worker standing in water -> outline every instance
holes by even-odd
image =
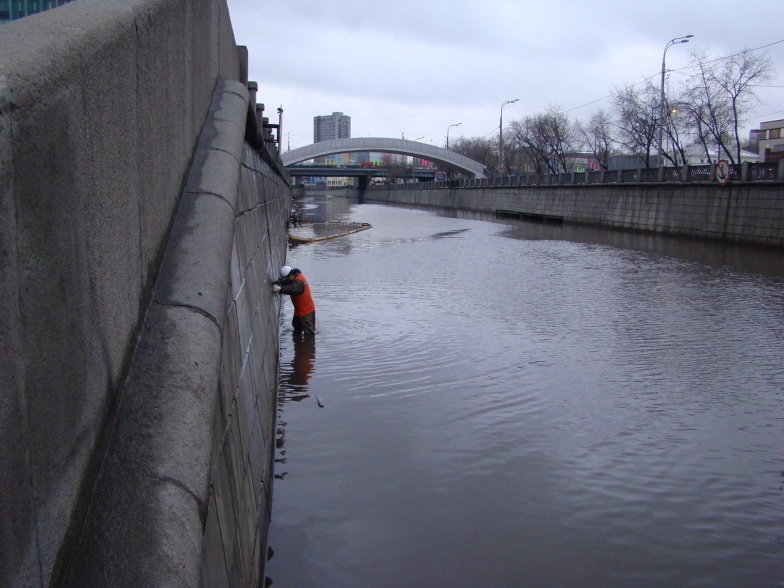
[[[295,333],[315,334],[315,306],[307,280],[300,270],[289,266],[284,266],[280,272],[280,277],[273,286],[273,291],[282,294],[290,295],[294,308],[294,315],[292,323]]]

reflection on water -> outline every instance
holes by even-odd
[[[784,420],[784,268],[782,252],[564,226],[545,226],[483,216],[360,205],[348,207],[340,220],[372,223],[372,230],[291,250],[288,259],[307,274],[319,312],[318,356],[284,331],[281,341],[279,437],[270,542],[276,553],[265,570],[276,586],[776,586],[784,579],[784,461],[780,450]]]
[[[281,368],[279,387],[279,401],[283,403],[293,401],[298,401],[309,397],[308,390],[308,385],[315,362],[315,346],[316,340],[315,335],[292,331],[292,337],[293,357],[288,368]]]
[[[283,408],[287,403],[303,401],[311,397],[308,385],[315,363],[315,335],[307,333],[291,331],[291,337],[288,347],[281,338],[281,349],[289,348],[294,351],[290,362],[287,366],[281,365],[279,373],[279,383],[277,403],[276,452],[275,464],[287,464],[286,451],[286,424]],[[287,473],[278,466],[275,475],[275,479],[284,479]],[[320,400],[316,400],[321,405]]]
[[[306,222],[325,222],[337,219],[338,216],[347,212],[348,208],[348,201],[344,198],[328,198],[324,196],[312,196],[300,199],[294,202],[294,209],[297,211],[299,220]]]

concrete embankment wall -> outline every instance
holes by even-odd
[[[780,247],[784,246],[784,183],[772,182],[768,184],[734,183],[727,186],[690,184],[678,185],[593,185],[549,187],[506,187],[410,189],[369,188],[364,196],[366,200],[481,211],[494,213],[500,211],[542,218],[559,218],[566,222],[597,225],[623,229],[672,234],[701,238],[715,239]]]
[[[269,281],[285,257],[285,225],[291,194],[274,156],[247,143],[248,104],[242,48],[236,46],[224,0],[109,0],[97,3],[81,1],[1,26],[0,34],[0,361],[0,585],[256,585],[265,535],[273,428],[279,302],[269,294]]]

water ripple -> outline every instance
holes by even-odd
[[[372,223],[374,228],[343,240],[291,250],[291,259],[309,278],[319,310],[312,374],[295,391],[314,395],[322,401],[285,404],[287,476],[276,490],[271,541],[291,580],[280,585],[314,585],[328,577],[330,585],[568,585],[572,586],[641,585],[781,585],[784,527],[781,439],[784,428],[784,280],[694,260],[688,241],[681,256],[643,248],[621,249],[608,241],[558,240],[551,229],[514,227],[374,206],[359,206],[350,220]],[[308,539],[288,544],[274,525],[290,525]],[[293,343],[283,338],[281,375],[289,376]]]

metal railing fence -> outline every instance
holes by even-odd
[[[411,189],[414,185],[418,188],[473,188],[527,186],[562,186],[612,184],[669,183],[702,184],[716,183],[716,164],[709,165],[688,165],[672,167],[590,171],[555,174],[531,174],[495,177],[479,179],[455,179],[449,180],[385,185],[383,189]],[[730,182],[764,183],[784,182],[784,160],[776,162],[756,163],[749,162],[730,166]]]

